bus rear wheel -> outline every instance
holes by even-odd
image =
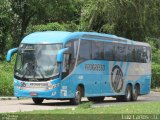
[[[75,97],[71,99],[70,98],[70,103],[73,105],[77,105],[81,103],[82,94],[82,90],[80,86],[78,86],[76,90]]]
[[[99,97],[87,97],[87,98],[89,101],[98,103],[99,102],[103,102],[105,97],[103,96]]]
[[[134,94],[132,91],[132,95],[131,100],[133,101],[137,101],[138,96],[140,92],[140,89],[138,84],[134,86]]]
[[[126,88],[125,95],[123,95],[121,99],[123,100],[121,101],[127,102],[131,101],[132,91],[132,86],[128,84]]]
[[[33,102],[38,105],[38,104],[42,104],[42,103],[44,99],[42,98],[32,98]]]

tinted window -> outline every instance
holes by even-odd
[[[127,61],[130,62],[135,62],[146,63],[151,61],[151,57],[150,48],[145,46],[134,46],[128,45],[127,50]]]
[[[66,48],[67,46],[70,50],[71,51],[71,55],[68,57],[70,57],[69,60],[68,65],[69,63],[69,71],[70,73],[73,69],[74,68],[77,55],[78,46],[79,42],[78,40],[73,40],[75,41],[71,41],[66,44]]]
[[[106,60],[113,61],[114,59],[114,55],[115,49],[114,51],[115,48],[113,43],[104,43],[104,59]]]
[[[147,50],[147,57],[146,62],[151,62],[151,48],[148,47]]]
[[[126,45],[122,44],[116,44],[116,46],[115,59],[118,61],[126,61]]]
[[[92,41],[92,59],[96,59],[100,60],[104,59],[104,42],[98,41]]]
[[[80,63],[86,60],[92,59],[91,58],[91,41],[81,40],[80,45],[79,54],[78,59],[78,63]]]
[[[140,46],[135,46],[135,59],[136,57],[135,61],[138,62],[140,62],[145,63],[146,61],[146,56],[147,50],[146,52],[146,47]]]
[[[135,62],[140,62],[141,60],[141,51],[142,51],[139,46],[135,46]]]
[[[142,49],[141,58],[141,62],[146,63],[147,61],[147,56],[148,58],[147,53],[147,47],[143,46]]]
[[[131,45],[127,45],[127,52],[126,50],[127,56],[127,62],[135,62],[135,47]]]

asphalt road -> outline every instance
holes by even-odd
[[[21,100],[0,100],[0,113],[14,112],[25,111],[42,110],[49,110],[58,109],[73,108],[77,106],[70,105],[69,102],[70,101],[66,101],[50,100],[45,100],[42,105],[35,105],[32,101],[32,99],[23,99]],[[151,92],[150,94],[142,96],[139,96],[138,101],[135,102],[142,102],[159,101],[160,103],[160,93],[158,92]],[[118,102],[114,99],[116,98],[106,97],[104,102],[103,103],[99,103],[93,104],[93,107],[103,106],[107,106],[121,104],[127,104],[131,102]],[[85,98],[83,98],[82,102],[86,102],[88,100]]]

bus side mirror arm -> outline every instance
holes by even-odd
[[[68,48],[64,48],[60,50],[59,50],[57,54],[57,62],[59,63],[63,61],[63,54],[69,50]]]
[[[18,48],[15,48],[11,49],[7,52],[6,61],[9,62],[11,61],[11,58],[13,54],[17,52]]]

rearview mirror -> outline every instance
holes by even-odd
[[[68,52],[69,49],[68,48],[64,48],[60,50],[59,50],[57,54],[57,62],[62,62],[63,60],[63,54],[67,52]]]
[[[6,61],[9,62],[11,61],[11,58],[13,54],[17,52],[18,48],[15,48],[11,49],[7,52]]]

